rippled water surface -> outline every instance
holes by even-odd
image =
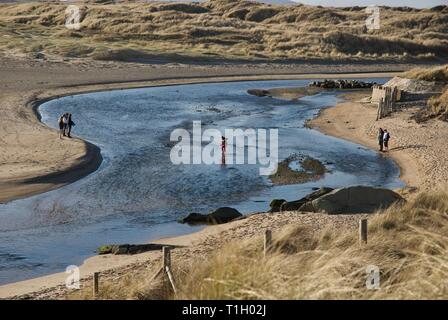
[[[135,243],[194,231],[199,228],[178,224],[176,220],[189,212],[205,212],[221,206],[232,206],[245,213],[266,210],[271,199],[278,197],[295,200],[319,186],[341,186],[361,184],[394,188],[402,185],[398,178],[399,170],[391,160],[355,144],[327,136],[304,127],[304,120],[314,117],[321,108],[337,103],[336,92],[328,92],[294,101],[255,97],[247,94],[246,89],[307,85],[308,81],[270,81],[219,83],[173,86],[83,94],[54,100],[41,105],[42,122],[56,128],[58,116],[64,112],[72,112],[75,121],[74,134],[92,142],[101,147],[104,160],[98,171],[66,187],[26,199],[0,206],[0,284],[65,270],[69,264],[81,264],[99,245],[109,243]],[[330,171],[324,178],[316,182],[290,186],[272,186],[265,177],[258,175],[258,165],[173,165],[169,157],[172,144],[169,140],[170,133],[176,128],[191,130],[192,120],[202,120],[203,129],[212,128],[223,130],[227,128],[279,128],[279,160],[293,153],[312,156],[324,162]],[[385,79],[372,79],[383,83]]]

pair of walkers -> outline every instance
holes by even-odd
[[[379,128],[378,134],[379,150],[379,151],[383,152],[387,152],[389,150],[389,146],[390,134],[386,129]]]
[[[62,136],[66,136],[70,138],[71,138],[71,130],[74,125],[75,125],[72,119],[72,114],[70,113],[66,113],[61,116],[60,116],[58,120],[59,128],[59,133],[60,131],[59,137],[62,138]]]

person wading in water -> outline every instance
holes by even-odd
[[[226,146],[226,139],[223,135],[221,138],[221,143],[222,159],[222,164],[225,164],[225,160]]]
[[[384,132],[382,128],[379,128],[378,135],[379,151],[382,152],[383,150],[383,140]]]

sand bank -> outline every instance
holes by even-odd
[[[250,80],[266,80],[365,77],[391,77],[396,73],[390,72],[373,72],[375,69],[360,66],[360,69],[369,73],[358,73],[342,72],[354,70],[355,66],[336,67],[329,65],[320,66],[323,72],[318,74],[308,74],[314,67],[307,65],[299,65],[294,67],[281,65],[265,65],[215,66],[167,65],[161,66],[134,64],[88,62],[75,60],[71,63],[2,59],[0,65],[0,100],[2,104],[2,116],[0,120],[0,144],[2,151],[0,155],[0,203],[29,196],[57,188],[75,181],[96,170],[101,162],[101,153],[97,147],[80,139],[60,139],[56,131],[42,124],[36,111],[37,106],[44,101],[73,94],[107,90],[181,84]]]
[[[409,118],[417,111],[413,108],[402,110],[376,122],[377,107],[372,104],[361,103],[361,99],[369,95],[365,93],[354,93],[343,95],[347,100],[331,108],[323,109],[318,117],[308,123],[311,127],[315,127],[324,133],[361,144],[370,148],[378,150],[377,133],[379,128],[387,129],[391,134],[390,151],[382,154],[393,158],[401,168],[401,179],[410,187],[419,190],[432,190],[445,187],[448,176],[448,152],[446,148],[446,142],[448,138],[448,123],[437,120],[433,120],[419,124]]]

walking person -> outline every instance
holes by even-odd
[[[68,117],[68,113],[65,113],[62,118],[63,126],[63,136],[66,136],[68,131],[68,121],[69,121]]]
[[[67,115],[68,118],[67,123],[67,135],[70,139],[71,137],[71,132],[72,128],[75,124],[72,120],[72,115],[73,114],[69,113]]]
[[[387,152],[389,149],[389,145],[390,135],[388,131],[386,130],[388,129],[384,129],[383,140],[384,147],[384,151]]]
[[[384,132],[383,128],[379,128],[378,133],[378,143],[380,146],[380,152],[384,151],[383,150],[383,144]]]
[[[59,130],[59,138],[62,139],[62,135],[65,135],[64,130],[64,121],[63,119],[65,115],[61,115],[58,120]]]

